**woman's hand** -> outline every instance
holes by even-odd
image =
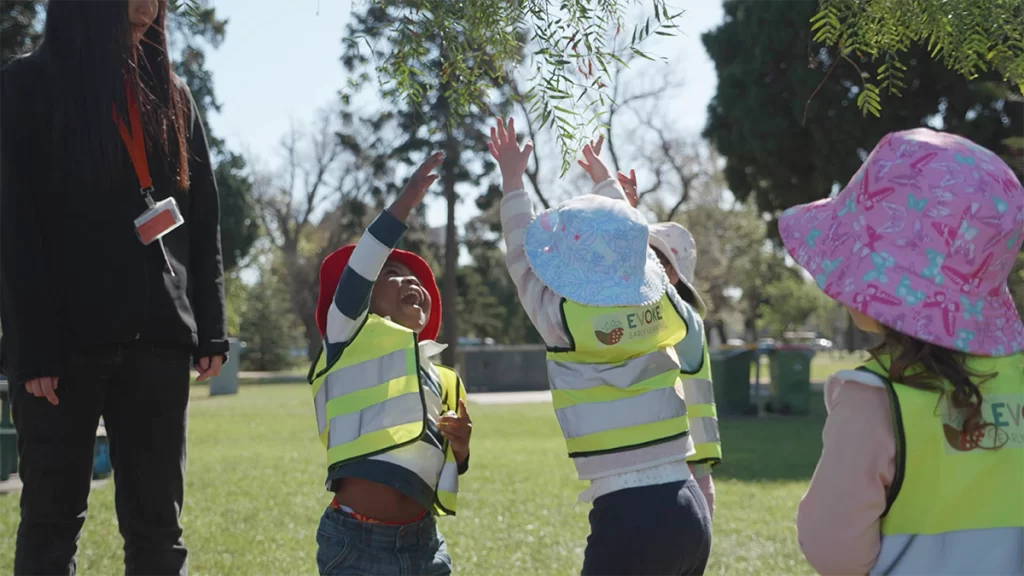
[[[54,406],[58,405],[59,401],[56,393],[59,377],[43,377],[30,380],[25,383],[26,390],[33,395],[40,398],[44,397]]]
[[[218,376],[221,371],[223,363],[223,356],[218,355],[200,358],[195,367],[199,373],[197,380],[199,382]]]
[[[532,141],[527,141],[521,149],[518,144],[513,118],[509,119],[507,128],[502,118],[497,118],[495,127],[490,128],[491,140],[488,145],[489,150],[492,156],[497,162],[502,175],[503,183],[503,193],[523,188],[523,178],[534,146]]]
[[[435,182],[439,176],[431,172],[440,166],[445,158],[445,154],[441,152],[434,152],[415,171],[398,197],[394,200],[389,208],[389,212],[401,221],[406,221],[411,213],[422,201],[429,186]]]
[[[461,465],[469,455],[469,444],[472,431],[472,422],[469,416],[464,399],[459,399],[459,417],[446,415],[441,417],[438,423],[441,434],[449,441],[457,462]]]

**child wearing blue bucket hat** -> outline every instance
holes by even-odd
[[[696,451],[690,435],[686,404],[680,394],[680,363],[674,347],[688,334],[686,305],[670,285],[661,263],[650,248],[647,220],[627,202],[622,188],[595,153],[593,144],[584,148],[582,165],[595,183],[592,191],[536,215],[522,184],[532,145],[518,146],[513,120],[497,120],[489,146],[503,177],[502,224],[507,247],[506,263],[526,312],[548,346],[547,367],[555,412],[580,479],[591,482],[579,499],[593,504],[589,517],[591,529],[584,556],[582,574],[701,574],[711,548],[710,519],[707,505],[686,463]]]

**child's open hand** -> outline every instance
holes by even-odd
[[[523,188],[523,176],[526,170],[529,158],[533,151],[533,141],[528,141],[521,149],[518,144],[513,117],[508,120],[507,128],[502,118],[496,118],[496,127],[492,127],[490,132],[491,140],[488,145],[491,155],[497,162],[503,178],[503,193]]]
[[[388,210],[397,218],[404,222],[412,211],[419,205],[430,185],[438,178],[437,174],[431,173],[434,169],[438,168],[445,159],[445,154],[441,152],[435,152],[428,157],[417,169],[409,179],[405,187]]]
[[[603,144],[604,136],[602,135],[596,142],[592,141],[584,147],[583,152],[584,160],[578,160],[580,165],[591,177],[592,181],[596,184],[612,177],[607,167],[599,157],[600,151]]]
[[[621,172],[617,172],[617,178],[620,184],[624,189],[627,199],[631,206],[636,207],[638,203],[637,182],[635,170],[631,169],[629,178]]]
[[[441,434],[449,441],[458,464],[463,464],[469,453],[469,444],[472,431],[472,422],[469,416],[464,398],[459,399],[459,416],[445,415],[440,417],[438,424]]]

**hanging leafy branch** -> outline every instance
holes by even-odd
[[[601,127],[613,65],[631,53],[649,60],[655,59],[640,49],[641,43],[653,36],[673,36],[678,32],[676,22],[683,12],[671,12],[665,0],[645,0],[652,16],[628,28],[626,8],[642,4],[637,0],[476,0],[468,1],[436,0],[380,0],[373,2],[393,15],[380,43],[371,40],[371,35],[346,38],[347,43],[370,52],[382,96],[417,104],[428,90],[438,88],[425,83],[435,76],[422,72],[437,55],[426,50],[427,44],[442,46],[442,69],[436,78],[450,107],[449,123],[458,126],[461,119],[490,108],[486,103],[495,87],[509,84],[520,71],[526,76],[525,104],[539,125],[548,125],[555,131],[562,151],[562,173],[570,167],[580,147]],[[602,103],[598,111],[585,105],[592,100]],[[424,43],[424,38],[440,38],[440,42]]]
[[[996,70],[1003,79],[1024,95],[1024,0],[820,0],[819,10],[811,19],[811,30],[815,32],[814,41],[838,47],[842,57],[856,66],[851,55],[861,61],[881,62],[873,75],[861,71],[862,87],[857,103],[863,114],[881,115],[881,93],[899,96],[906,68],[898,58],[915,44],[926,44],[932,57],[970,80],[989,70]]]
[[[181,13],[195,21],[201,20],[202,16],[204,0],[168,0],[168,11],[175,13]]]

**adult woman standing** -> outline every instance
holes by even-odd
[[[24,484],[15,558],[15,574],[74,574],[77,540],[85,519],[97,421],[104,416],[115,474],[115,500],[128,574],[184,574],[188,570],[179,517],[182,505],[190,360],[204,379],[218,374],[226,351],[218,198],[203,127],[187,87],[171,73],[165,37],[166,0],[49,0],[43,46],[31,55],[13,62],[0,73],[0,313],[3,322],[2,363],[10,383],[21,460],[19,473]]]

